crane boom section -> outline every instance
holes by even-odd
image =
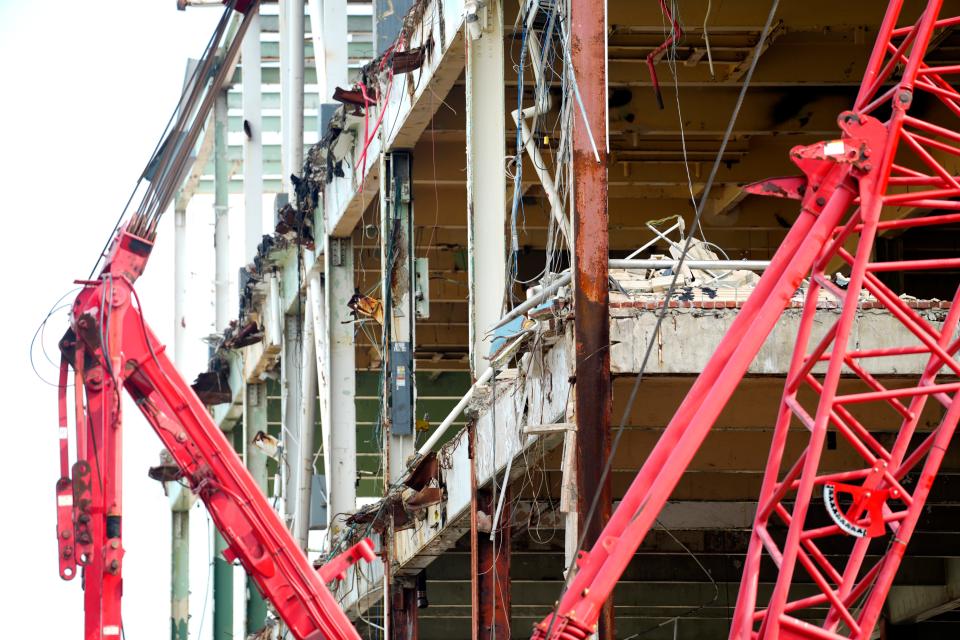
[[[297,640],[354,640],[360,637],[320,576],[330,574],[313,568],[203,404],[175,368],[141,313],[133,284],[143,270],[153,244],[122,229],[115,240],[105,266],[97,280],[82,282],[83,288],[72,307],[72,326],[61,343],[66,362],[74,362],[78,353],[84,354],[83,381],[86,398],[86,421],[92,444],[88,449],[95,478],[85,482],[95,488],[75,516],[93,524],[85,558],[75,558],[84,567],[87,586],[97,592],[94,603],[87,597],[88,638],[107,638],[120,630],[120,591],[123,552],[121,532],[122,504],[120,489],[120,441],[122,421],[119,398],[121,389],[129,393],[176,463],[183,481],[199,496],[227,544],[227,561],[239,561]],[[367,539],[337,560],[337,574],[360,559],[373,560],[372,545]],[[61,520],[59,530],[70,530],[69,523]],[[102,588],[95,587],[99,573],[102,578]]]

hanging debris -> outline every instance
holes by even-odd
[[[354,294],[347,304],[356,319],[367,318],[373,318],[378,324],[383,325],[384,319],[384,313],[383,306],[381,301],[370,296],[361,293],[357,287]]]

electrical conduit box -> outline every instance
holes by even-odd
[[[413,391],[414,385],[411,346],[409,342],[395,342],[391,348],[390,367],[391,403],[390,409],[391,425],[391,435],[396,436],[408,436],[413,434]]]

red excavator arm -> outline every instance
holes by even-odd
[[[133,285],[146,263],[153,244],[122,229],[114,240],[106,265],[97,280],[86,281],[72,308],[71,327],[62,340],[60,415],[61,477],[57,484],[58,535],[61,577],[71,579],[83,567],[87,640],[119,638],[123,627],[120,609],[123,555],[122,537],[121,454],[122,421],[120,391],[128,391],[179,467],[180,477],[202,500],[228,546],[227,561],[239,560],[296,639],[359,639],[358,634],[323,582],[341,577],[354,562],[374,559],[373,546],[367,539],[319,570],[314,569],[189,385],[181,378],[142,316]],[[77,463],[69,466],[66,385],[70,367],[74,369],[75,384]]]
[[[948,81],[960,74],[960,66],[925,62],[934,32],[960,24],[960,16],[940,17],[942,1],[929,0],[920,15],[901,16],[903,0],[890,1],[853,110],[839,116],[841,139],[793,149],[791,156],[804,176],[763,182],[750,192],[801,200],[801,212],[758,285],[665,430],[591,550],[580,554],[575,573],[552,614],[536,626],[532,637],[569,640],[588,638],[596,629],[600,611],[749,366],[804,279],[809,278],[797,340],[776,422],[730,638],[869,639],[960,416],[960,383],[937,383],[937,375],[960,376],[960,340],[954,338],[960,318],[960,289],[940,326],[909,306],[878,273],[957,269],[959,258],[875,262],[871,256],[877,234],[889,230],[960,223],[960,177],[948,169],[947,159],[960,155],[960,92]],[[849,339],[862,293],[869,296],[871,308],[882,308],[902,324],[904,344],[871,348]],[[924,358],[925,365],[913,384],[891,389],[869,373],[871,359],[908,356]],[[878,436],[850,407],[867,403],[898,414],[900,427],[891,438]],[[844,471],[825,472],[820,465],[828,428],[856,462]],[[842,310],[820,338],[811,340],[821,295]],[[928,399],[943,406],[933,430],[917,428]],[[821,496],[832,525],[807,523],[813,498]],[[760,588],[761,562],[777,567],[773,592]],[[850,278],[844,289],[826,275],[839,264],[850,268]],[[857,380],[864,392],[855,394],[838,388],[841,373]],[[832,558],[823,550],[844,544],[845,536],[850,555]],[[952,122],[952,127],[929,122],[930,112]],[[924,94],[921,109],[911,109],[916,91]],[[794,444],[806,437],[805,447],[786,447],[789,431]],[[836,495],[850,496],[842,507]]]

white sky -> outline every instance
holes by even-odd
[[[5,298],[9,305],[1,320],[9,364],[2,369],[2,419],[9,441],[22,443],[9,450],[0,469],[7,496],[0,545],[5,551],[2,611],[5,637],[79,638],[82,633],[82,593],[79,579],[63,583],[57,573],[54,486],[58,472],[56,389],[36,378],[27,357],[31,336],[53,303],[71,288],[74,278],[86,278],[134,183],[149,156],[178,97],[187,57],[199,57],[220,13],[214,9],[175,10],[175,0],[149,0],[97,3],[57,0],[34,2],[0,0],[0,75],[4,88],[0,101],[0,208],[4,223],[4,254],[8,257]],[[124,621],[127,640],[166,640],[169,636],[169,512],[160,485],[146,478],[146,468],[157,462],[160,443],[131,405],[127,406],[124,436]],[[166,344],[172,340],[172,212],[166,217],[151,264],[137,286],[149,321]],[[198,201],[190,210],[190,268],[193,273],[192,338],[202,335],[209,326],[213,253],[208,202]],[[193,519],[192,637],[196,638],[206,582],[206,519],[195,509]],[[56,342],[66,327],[65,310],[52,317],[44,344],[54,360]],[[55,381],[57,368],[36,351],[37,367],[48,380]],[[185,373],[192,380],[205,355],[198,338],[189,351],[199,362]],[[213,621],[208,603],[202,637],[208,637]]]

